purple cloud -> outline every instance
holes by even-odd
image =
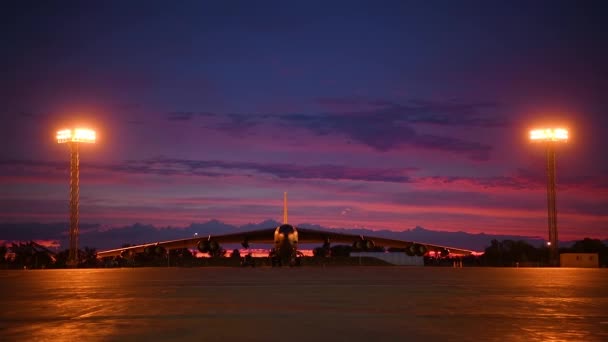
[[[215,116],[215,114],[207,112],[203,112],[183,111],[175,111],[167,113],[166,118],[169,121],[190,121],[198,117]]]
[[[327,164],[307,166],[290,164],[281,164],[208,160],[173,159],[160,157],[155,159],[139,160],[129,160],[119,164],[91,163],[81,163],[85,167],[113,172],[119,172],[133,174],[152,174],[169,176],[184,175],[190,176],[223,177],[237,175],[249,174],[253,172],[270,175],[283,179],[315,179],[381,182],[410,182],[409,173],[418,170],[414,168],[359,168]],[[64,170],[66,167],[65,163],[57,162],[22,160],[0,160],[0,165],[3,175],[7,174],[7,167],[23,169],[34,172],[40,177],[40,169],[49,169]]]
[[[127,162],[120,170],[128,172],[167,174],[181,174],[211,176],[227,176],[231,174],[226,171],[249,172],[255,172],[272,175],[279,178],[347,180],[383,182],[407,182],[410,178],[406,174],[414,169],[389,169],[357,168],[326,164],[311,166],[304,166],[289,164],[278,164],[243,162],[232,162],[213,160],[198,160],[157,158],[159,159],[134,162]],[[224,171],[209,171],[212,169],[220,169]]]
[[[437,101],[418,99],[412,99],[402,104],[380,99],[371,100],[356,98],[319,98],[318,103],[333,113],[344,115],[375,116],[381,115],[382,117],[405,123],[416,124],[420,123],[444,126],[449,126],[504,127],[509,125],[509,121],[503,117],[492,113],[501,105],[494,102],[474,102],[466,103],[453,100],[447,101]]]
[[[409,147],[463,154],[476,161],[489,161],[492,146],[478,142],[440,135],[418,133],[414,126],[418,124],[427,124],[440,126],[489,127],[502,127],[508,125],[508,121],[500,117],[484,113],[499,106],[494,103],[461,103],[453,101],[446,102],[419,100],[412,100],[405,104],[399,104],[383,100],[342,99],[321,98],[318,103],[331,110],[327,113],[311,115],[299,113],[277,114],[221,114],[203,113],[210,121],[204,126],[241,135],[248,130],[261,124],[276,125],[286,128],[303,128],[317,136],[340,135],[350,140],[370,147],[377,151],[385,152],[403,147]],[[204,115],[192,112],[172,112],[166,118],[171,121],[188,121]]]

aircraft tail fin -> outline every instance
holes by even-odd
[[[284,199],[283,216],[283,224],[288,224],[288,215],[287,198],[287,192],[284,192]]]

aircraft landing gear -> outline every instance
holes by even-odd
[[[281,259],[275,251],[271,251],[269,255],[269,257],[271,264],[272,267],[281,267],[282,265]]]
[[[301,262],[303,255],[301,252],[297,252],[297,254],[291,257],[289,266],[292,267],[297,267],[301,266]]]
[[[242,258],[241,262],[241,266],[244,267],[250,266],[251,268],[255,267],[255,262],[250,252],[249,254],[248,254]]]
[[[282,266],[282,262],[281,262],[280,258],[276,257],[272,257],[274,258],[271,258],[271,261],[272,267],[280,267]]]

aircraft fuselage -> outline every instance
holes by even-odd
[[[280,263],[286,265],[294,265],[298,255],[297,251],[298,241],[298,233],[296,227],[289,224],[282,224],[275,229],[274,236],[274,248],[271,252],[272,257],[277,258]]]

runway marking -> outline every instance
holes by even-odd
[[[291,284],[300,287],[309,287],[338,288],[344,287],[353,288],[373,288],[392,287],[397,288],[402,287],[401,285],[375,284],[353,285],[355,284],[321,284]],[[244,287],[267,288],[282,287],[282,285],[268,284],[248,284],[245,283],[237,285],[227,284],[193,285],[187,287],[189,288],[240,288]]]
[[[104,308],[96,310],[95,310],[76,316],[71,318],[74,319],[80,319],[89,317],[99,312],[104,311]]]

